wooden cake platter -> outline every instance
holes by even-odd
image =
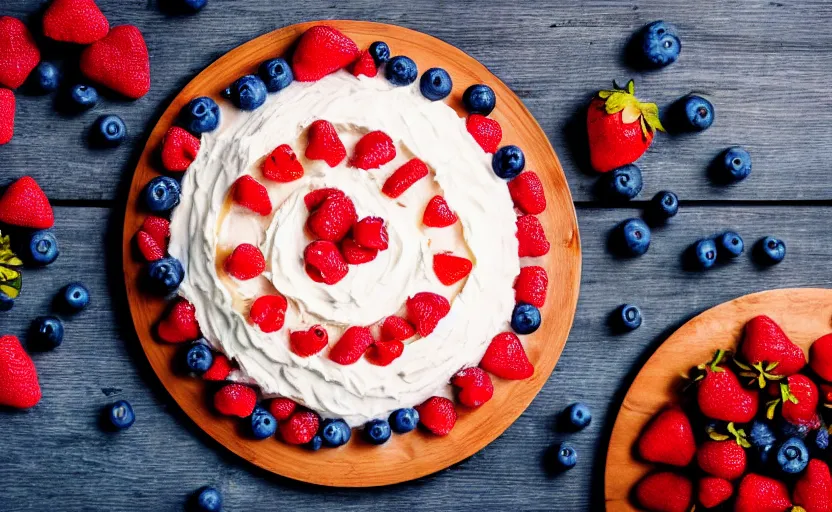
[[[581,256],[577,219],[564,172],[543,130],[513,92],[481,64],[457,48],[428,35],[397,26],[359,21],[324,21],[287,26],[259,37],[227,53],[194,78],[169,105],[150,135],[135,172],[127,202],[123,238],[123,261],[128,298],[138,338],[154,371],[174,400],[199,427],[229,450],[261,468],[289,478],[327,486],[366,487],[392,484],[412,480],[441,470],[471,456],[495,439],[520,416],[548,379],[562,351],[573,321],[579,292]],[[542,263],[549,275],[548,299],[544,309],[542,326],[535,334],[526,338],[526,349],[536,371],[533,377],[524,381],[495,380],[494,398],[479,409],[468,411],[459,406],[460,418],[450,435],[439,438],[418,430],[406,435],[397,435],[381,447],[371,446],[356,436],[344,447],[313,452],[272,439],[256,441],[241,433],[239,420],[223,417],[213,411],[204,381],[175,371],[174,359],[181,347],[157,342],[152,332],[167,303],[142,291],[139,282],[143,264],[135,256],[132,248],[133,238],[147,214],[138,201],[143,187],[154,177],[162,173],[157,154],[163,136],[187,101],[198,96],[211,96],[225,108],[234,108],[220,101],[220,92],[238,77],[255,72],[262,60],[286,55],[305,29],[318,24],[330,25],[344,32],[363,49],[379,39],[388,43],[394,55],[407,55],[415,60],[421,72],[431,67],[444,67],[452,77],[455,87],[447,101],[464,118],[461,94],[472,83],[486,83],[495,90],[498,101],[492,116],[503,126],[503,144],[516,144],[524,150],[528,168],[536,171],[542,180],[549,207],[538,216],[553,247]]]

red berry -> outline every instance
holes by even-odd
[[[288,444],[299,445],[308,443],[317,433],[319,426],[319,419],[318,415],[310,411],[300,411],[295,413],[288,419],[278,424],[282,439]]]
[[[156,216],[147,216],[141,225],[141,230],[149,234],[165,252],[167,250],[168,240],[170,237],[170,222],[166,219]]]
[[[220,413],[227,416],[236,416],[242,418],[250,416],[256,406],[257,398],[256,392],[251,388],[242,384],[232,383],[224,386],[218,390],[214,396],[214,407]]]
[[[693,495],[693,485],[689,478],[675,473],[665,471],[651,474],[642,479],[636,486],[634,493],[637,503],[647,510],[657,512],[690,512]]]
[[[307,223],[307,227],[314,236],[320,239],[335,242],[342,240],[352,228],[357,219],[357,215],[354,204],[350,198],[336,194],[332,194],[324,199],[322,203],[310,213]]]
[[[315,325],[305,331],[295,331],[290,333],[290,348],[293,353],[301,357],[308,357],[318,353],[328,345],[328,334],[324,327],[319,325]]]
[[[502,138],[502,130],[500,125],[497,121],[478,114],[471,114],[466,121],[466,129],[486,153],[494,153],[497,149]]]
[[[282,183],[292,182],[300,178],[304,175],[304,169],[291,147],[287,144],[282,144],[273,150],[271,154],[264,160],[262,170],[265,177],[270,180]]]
[[[640,457],[646,461],[682,467],[688,466],[694,458],[696,451],[696,445],[692,426],[685,412],[679,407],[668,407],[655,416],[641,434],[638,441],[637,450]]]
[[[453,402],[443,397],[433,396],[422,404],[415,407],[419,414],[420,423],[432,433],[439,436],[446,436],[453,428],[457,419],[457,414]]]
[[[165,253],[161,248],[156,240],[149,234],[143,231],[136,232],[136,242],[138,249],[146,261],[151,262],[164,258]]]
[[[453,285],[468,276],[473,267],[473,263],[466,258],[453,255],[449,253],[440,253],[433,256],[433,268],[436,275],[440,282],[447,286]]]
[[[382,187],[382,192],[389,197],[396,198],[400,196],[415,183],[429,174],[429,170],[426,164],[418,158],[413,158],[400,167],[389,176]]]
[[[715,477],[707,477],[700,478],[697,496],[700,503],[707,509],[715,508],[729,499],[733,493],[733,485],[728,481],[724,479]]]
[[[345,260],[350,264],[357,265],[373,261],[378,255],[378,249],[367,249],[360,246],[351,238],[344,238],[341,244],[341,251]]]
[[[310,212],[319,207],[325,200],[331,196],[336,197],[344,197],[344,193],[340,190],[335,188],[323,188],[313,190],[304,196],[304,202],[307,208]]]
[[[346,156],[346,150],[336,131],[335,127],[327,121],[323,120],[317,120],[310,125],[308,131],[308,144],[305,153],[306,158],[313,160],[323,160],[331,167],[337,166]]]
[[[106,36],[87,47],[81,55],[80,68],[84,75],[92,80],[109,88],[129,98],[138,99],[145,95],[150,90],[150,65],[148,52],[145,41],[139,29],[131,25],[123,25],[112,28]]]
[[[203,373],[202,378],[209,381],[224,381],[230,373],[232,368],[230,361],[224,354],[214,354],[214,358],[211,366],[207,371]]]
[[[347,274],[349,269],[347,263],[334,243],[329,241],[319,240],[309,244],[304,251],[305,269],[310,278],[316,282],[332,285],[342,280]]]
[[[391,138],[385,133],[381,131],[372,131],[363,136],[356,144],[353,156],[350,162],[350,166],[366,170],[376,169],[389,162],[395,158],[396,154],[395,146]]]
[[[157,333],[162,340],[169,343],[178,343],[195,340],[199,338],[200,334],[199,326],[196,319],[195,312],[195,307],[189,301],[180,298],[171,308],[168,312],[166,317],[161,320],[157,326]]]
[[[283,296],[277,295],[266,295],[258,298],[254,301],[250,309],[249,315],[252,322],[256,324],[265,333],[270,333],[280,330],[284,324],[287,302]]]
[[[546,271],[543,267],[537,266],[528,266],[520,268],[520,272],[514,285],[516,302],[520,302],[530,304],[540,308],[544,306],[547,294],[548,280],[548,276]]]
[[[54,216],[52,208],[47,197],[34,179],[28,176],[24,176],[12,183],[0,198],[0,222],[14,226],[36,229],[44,229],[51,228],[54,224]]]
[[[541,180],[535,172],[531,171],[525,171],[512,180],[508,182],[508,186],[510,194],[515,205],[519,210],[526,214],[536,215],[541,213],[545,210],[547,205],[543,186]]]
[[[452,378],[451,384],[459,389],[457,396],[460,403],[469,407],[478,407],[492,398],[494,390],[492,382],[488,374],[480,368],[476,367],[462,369]]]
[[[22,346],[18,338],[12,335],[0,336],[0,405],[21,409],[30,408],[36,405],[41,399],[41,391],[35,366],[31,359]]]
[[[480,367],[500,378],[512,380],[521,380],[533,376],[534,370],[518,337],[514,333],[506,332],[497,335],[493,338],[480,363]]]
[[[0,16],[0,87],[15,89],[21,86],[32,71],[40,61],[40,53],[32,35],[24,23],[18,19],[8,16]]]
[[[233,186],[233,200],[238,204],[255,212],[262,216],[270,215],[272,209],[272,205],[266,188],[250,176],[246,175],[237,179]]]
[[[354,326],[348,328],[343,334],[334,347],[330,350],[329,357],[332,361],[342,365],[349,365],[358,361],[375,341],[369,329],[365,327],[358,327]]]
[[[743,447],[739,446],[734,439],[720,441],[708,440],[699,445],[696,455],[698,466],[706,473],[729,481],[740,477],[745,472],[747,460],[745,451]]]
[[[107,19],[93,0],[54,0],[43,14],[43,32],[45,36],[57,41],[87,45],[99,40],[106,36],[111,28]]]
[[[406,300],[407,318],[415,327],[420,336],[425,337],[432,333],[440,320],[446,316],[450,311],[450,303],[445,297],[431,292],[420,292]]]
[[[244,243],[237,246],[229,257],[225,261],[224,267],[227,273],[240,280],[248,280],[257,277],[265,270],[266,264],[262,253],[255,245]]]
[[[429,201],[423,216],[423,222],[425,226],[439,228],[451,226],[458,221],[458,217],[450,208],[442,196],[436,195]]]
[[[271,400],[268,408],[270,413],[274,416],[277,421],[284,421],[290,418],[297,408],[297,404],[293,400],[283,397],[279,397]]]
[[[367,350],[367,360],[372,364],[378,366],[386,366],[392,363],[394,360],[402,355],[404,348],[404,344],[400,341],[377,341]]]
[[[292,57],[292,69],[295,79],[302,82],[316,81],[331,73],[348,66],[358,58],[359,50],[356,44],[349,38],[334,28],[328,26],[321,25],[310,28],[302,35],[296,47]]]
[[[413,337],[416,333],[414,328],[406,319],[395,316],[388,316],[381,325],[380,331],[381,341],[403,341]]]
[[[14,94],[11,90],[0,88],[0,146],[10,142],[14,134],[14,126],[16,102]]]
[[[832,334],[828,334],[819,338],[811,345],[809,353],[809,363],[812,370],[822,379],[828,382],[832,381]]]
[[[357,59],[353,64],[351,68],[351,73],[357,77],[361,75],[364,75],[371,78],[376,76],[378,71],[372,56],[367,50],[362,50]]]
[[[536,257],[545,255],[549,252],[550,246],[542,226],[537,218],[531,215],[525,215],[518,218],[517,223],[517,236],[519,244],[519,257]]]
[[[186,130],[177,126],[173,126],[166,133],[162,140],[161,153],[161,157],[162,163],[165,169],[172,172],[182,172],[187,170],[196,157],[200,148],[200,140]]]
[[[388,249],[388,235],[384,219],[377,217],[365,217],[356,223],[353,227],[353,239],[359,246],[369,249],[376,249],[382,251]]]

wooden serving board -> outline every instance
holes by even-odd
[[[137,166],[127,202],[123,239],[123,262],[129,303],[138,337],[153,369],[170,394],[194,422],[226,448],[259,467],[293,479],[328,486],[359,487],[379,486],[411,480],[439,471],[472,455],[496,438],[519,417],[549,377],[564,347],[574,317],[580,284],[581,254],[576,215],[563,170],[543,130],[512,91],[478,62],[455,47],[425,34],[392,25],[353,21],[325,21],[288,26],[257,38],[225,54],[193,79],[171,103],[152,132]],[[255,72],[259,62],[285,54],[308,27],[323,23],[336,27],[366,49],[375,40],[386,40],[395,55],[406,55],[414,59],[421,71],[434,66],[446,68],[455,83],[448,103],[464,117],[461,94],[472,83],[486,83],[494,89],[499,100],[492,116],[501,123],[504,135],[503,144],[518,144],[526,153],[527,167],[537,171],[543,182],[549,206],[539,217],[553,246],[544,263],[550,278],[547,303],[543,312],[543,327],[527,341],[527,352],[537,371],[530,380],[514,382],[496,380],[494,399],[476,411],[460,411],[460,418],[451,435],[441,438],[419,431],[394,437],[382,447],[373,447],[357,439],[338,449],[323,449],[314,453],[273,439],[253,441],[240,432],[238,420],[222,417],[212,411],[209,394],[202,380],[173,372],[178,347],[156,342],[151,330],[163,312],[166,301],[143,293],[137,283],[143,266],[135,257],[131,242],[146,215],[138,201],[142,189],[149,180],[162,173],[156,157],[161,139],[184,105],[195,96],[210,95],[226,108],[233,108],[220,101],[220,91],[241,75]]]
[[[605,477],[606,507],[608,511],[638,511],[629,499],[632,487],[652,469],[652,465],[634,458],[633,447],[641,432],[652,417],[668,403],[678,402],[682,374],[686,374],[691,367],[711,359],[717,348],[733,349],[737,346],[746,322],[757,315],[766,314],[778,323],[792,340],[806,351],[818,337],[832,332],[832,290],[820,289],[782,289],[747,295],[708,310],[686,323],[664,342],[641,369],[624,399],[614,426],[608,450]]]

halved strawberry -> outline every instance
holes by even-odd
[[[519,339],[514,333],[504,332],[494,337],[480,363],[480,367],[498,377],[511,380],[521,380],[533,376],[534,370]]]
[[[451,226],[458,221],[458,217],[450,208],[442,196],[436,195],[429,201],[423,216],[423,222],[425,226],[439,228]]]
[[[334,167],[343,161],[346,156],[346,150],[336,131],[335,127],[327,121],[323,120],[316,120],[308,127],[308,144],[305,153],[306,158],[313,160],[324,160],[330,167]]]
[[[517,236],[519,244],[519,257],[535,257],[542,256],[548,253],[550,249],[550,244],[547,239],[542,226],[538,219],[532,215],[525,215],[518,218],[517,223]]]
[[[407,315],[408,319],[415,327],[420,336],[425,337],[432,333],[440,320],[446,316],[450,311],[450,304],[447,298],[431,292],[420,292],[408,298],[406,302]]]
[[[361,75],[364,75],[372,78],[376,76],[378,71],[372,56],[367,50],[363,50],[351,67],[351,73],[357,77]]]
[[[433,396],[422,404],[415,407],[419,414],[420,423],[428,430],[434,434],[440,436],[444,436],[450,433],[456,423],[457,415],[453,402],[443,397]]]
[[[353,156],[349,164],[354,167],[366,170],[377,169],[395,158],[396,154],[396,148],[391,138],[385,133],[381,131],[372,131],[363,136],[356,144]]]
[[[169,128],[162,140],[161,151],[161,157],[162,163],[165,169],[172,172],[181,172],[186,171],[197,156],[200,148],[200,140],[185,129],[177,126]]]
[[[404,344],[400,341],[377,341],[369,348],[366,355],[368,362],[377,366],[386,366],[390,364],[396,359],[402,355],[404,348]]]
[[[485,403],[492,398],[494,390],[492,382],[488,374],[480,368],[476,367],[461,369],[451,380],[452,385],[459,388],[457,396],[460,403],[469,407],[478,407]]]
[[[526,214],[536,215],[541,213],[545,210],[547,205],[542,182],[536,173],[532,171],[525,171],[512,180],[508,182],[508,186],[510,194],[515,205],[519,210]]]
[[[245,175],[237,179],[233,186],[233,200],[238,204],[255,212],[262,216],[270,215],[272,209],[272,205],[266,188],[249,175]]]
[[[170,223],[168,220],[161,217],[151,215],[151,216],[146,217],[141,226],[141,230],[151,235],[160,247],[167,252],[168,240],[170,237]]]
[[[347,274],[349,269],[347,264],[337,247],[333,242],[322,240],[317,240],[309,244],[304,251],[305,269],[310,278],[317,282],[329,285],[333,285],[342,280]]]
[[[280,295],[266,295],[258,298],[252,303],[249,314],[250,319],[254,324],[258,325],[262,332],[269,333],[280,330],[284,324],[286,310],[288,305],[286,299]]]
[[[157,335],[164,341],[170,343],[178,343],[195,340],[199,338],[200,334],[199,326],[196,319],[195,312],[195,307],[189,301],[180,298],[171,308],[165,317],[161,320],[157,326]]]
[[[382,187],[382,192],[389,197],[396,198],[400,196],[415,183],[429,174],[429,170],[426,164],[421,160],[417,158],[413,158],[400,167],[389,176]]]
[[[368,249],[360,246],[351,238],[347,237],[342,240],[340,248],[344,258],[350,265],[357,265],[373,261],[378,255],[378,249]]]
[[[269,156],[264,160],[262,170],[265,177],[270,180],[282,183],[292,182],[302,177],[304,173],[303,167],[289,144],[282,144],[273,150]]]
[[[414,336],[416,332],[413,326],[404,318],[396,316],[389,316],[383,322],[380,329],[380,334],[382,341],[404,341]]]
[[[149,234],[143,231],[136,232],[136,244],[139,251],[146,261],[150,262],[159,260],[165,257],[165,253],[161,248],[156,240]]]
[[[302,82],[316,81],[331,73],[348,66],[358,58],[359,52],[358,46],[348,37],[336,29],[328,26],[318,25],[310,28],[302,35],[292,56],[292,70],[295,79]]]
[[[453,285],[468,276],[473,267],[473,263],[466,258],[453,255],[449,253],[440,253],[434,255],[433,262],[433,269],[437,277],[441,283],[447,286]]]
[[[324,327],[320,325],[315,325],[305,331],[294,331],[290,333],[289,343],[292,352],[301,357],[308,357],[319,352],[328,345],[328,334]]]
[[[358,361],[375,341],[369,329],[365,327],[360,327],[354,326],[347,329],[336,344],[330,351],[329,356],[330,360],[342,365],[349,365]]]
[[[384,219],[377,217],[365,217],[356,223],[353,227],[353,239],[360,247],[371,249],[376,249],[380,251],[385,251],[388,247],[388,235]]]
[[[256,406],[257,398],[256,392],[251,387],[236,383],[232,383],[224,386],[218,390],[214,396],[214,407],[220,413],[227,416],[236,416],[242,418],[250,416]]]
[[[497,149],[502,138],[502,130],[500,124],[495,120],[491,119],[479,114],[471,114],[466,121],[466,129],[486,153],[494,153]]]
[[[264,271],[266,266],[265,259],[262,253],[255,245],[244,243],[237,246],[229,257],[225,260],[224,267],[227,273],[240,280],[248,280],[257,277]]]

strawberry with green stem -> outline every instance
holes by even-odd
[[[0,292],[4,293],[11,299],[16,299],[20,292],[22,285],[22,276],[20,269],[23,264],[22,260],[14,253],[11,247],[10,237],[7,235],[3,236],[0,232]]]
[[[763,389],[768,381],[779,380],[794,374],[801,370],[806,364],[805,356],[801,348],[792,342],[778,324],[768,316],[761,315],[751,319],[745,326],[744,336],[734,362],[742,369],[741,376],[751,378],[757,381],[759,388]]]
[[[743,429],[737,429],[732,422],[727,425],[728,434],[722,434],[712,430],[709,434],[710,440],[705,441],[698,447],[696,455],[698,465],[707,474],[730,481],[739,478],[745,472],[747,461],[745,449],[751,447]]]
[[[771,383],[770,386],[778,385],[780,397],[767,402],[766,415],[768,419],[773,419],[778,405],[782,405],[781,414],[786,421],[794,425],[807,426],[813,429],[820,426],[820,421],[816,411],[820,397],[817,386],[806,375],[798,374],[787,377],[786,382]]]
[[[720,365],[726,357],[726,350],[718,350],[712,361],[698,366],[694,370],[699,374],[694,380],[697,386],[696,400],[701,412],[708,418],[727,422],[746,423],[753,419],[758,409],[759,402],[758,393],[744,388],[735,373],[728,368]]]

